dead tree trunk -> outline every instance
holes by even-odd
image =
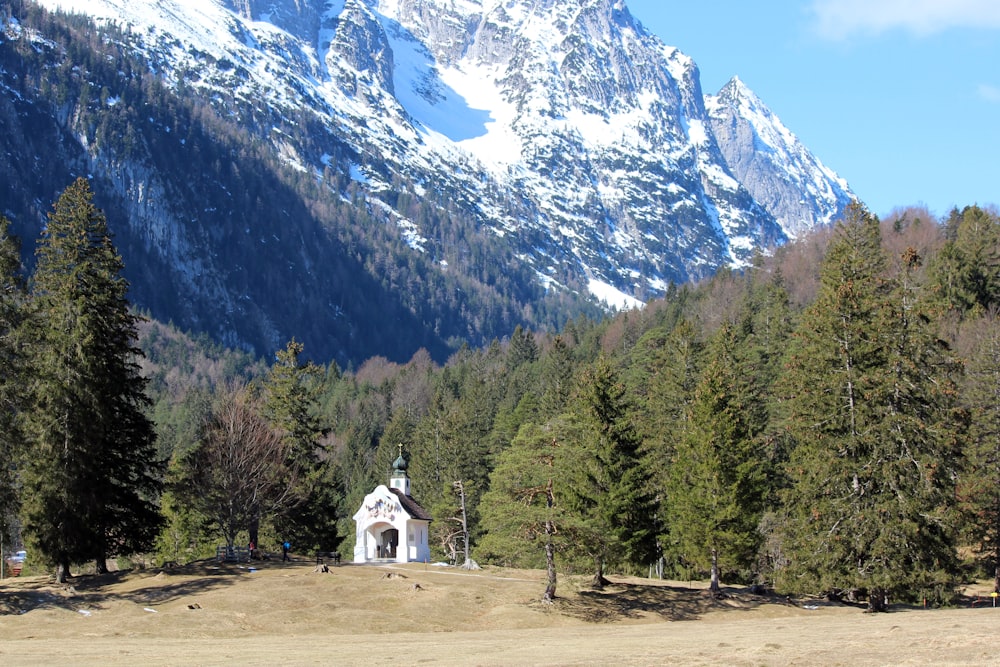
[[[460,517],[463,540],[464,548],[464,554],[463,567],[467,566],[470,560],[469,549],[469,533],[468,529],[464,486],[463,482],[460,480],[453,483],[453,487],[458,491],[460,502]]]
[[[546,561],[547,582],[542,601],[550,604],[554,601],[556,594],[557,576],[554,556],[555,552],[554,539],[555,525],[551,518],[555,503],[553,478],[549,478],[545,488],[548,517],[544,524],[546,539],[545,547]]]

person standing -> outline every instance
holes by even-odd
[[[282,543],[283,555],[282,561],[289,561],[288,553],[290,548],[290,544],[287,540]]]

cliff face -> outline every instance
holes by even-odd
[[[853,197],[846,182],[825,166],[801,143],[742,81],[735,77],[715,96],[709,97],[707,102],[713,131],[730,170],[756,199],[773,215],[791,238],[815,225],[828,223],[843,210]]]

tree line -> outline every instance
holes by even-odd
[[[548,569],[545,598],[557,595],[556,572],[590,572],[597,587],[611,571],[709,579],[716,592],[724,582],[764,584],[784,592],[864,597],[875,611],[898,599],[948,603],[962,579],[982,575],[1000,579],[1000,354],[996,322],[1000,285],[1000,215],[974,205],[937,220],[924,210],[895,211],[883,222],[857,204],[836,224],[760,258],[746,271],[725,271],[698,285],[673,286],[664,299],[606,319],[577,318],[555,332],[515,331],[481,349],[461,348],[442,366],[420,351],[405,365],[374,357],[355,370],[302,361],[303,346],[293,340],[269,363],[218,361],[234,353],[198,347],[166,325],[142,322],[126,302],[120,264],[85,182],[78,181],[59,198],[38,246],[36,268],[26,285],[19,278],[16,243],[3,226],[2,349],[6,361],[0,396],[7,406],[3,426],[5,517],[18,507],[22,532],[40,555],[65,572],[71,564],[146,551],[172,562],[206,557],[218,542],[275,545],[289,538],[296,549],[350,550],[354,533],[349,516],[374,485],[384,482],[401,443],[407,450],[415,497],[433,514],[431,547],[435,557],[456,560],[470,552],[479,562]]]

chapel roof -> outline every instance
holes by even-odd
[[[400,490],[396,488],[387,489],[396,496],[403,508],[412,518],[421,520],[432,521],[432,515],[425,509],[411,497],[405,494]]]

